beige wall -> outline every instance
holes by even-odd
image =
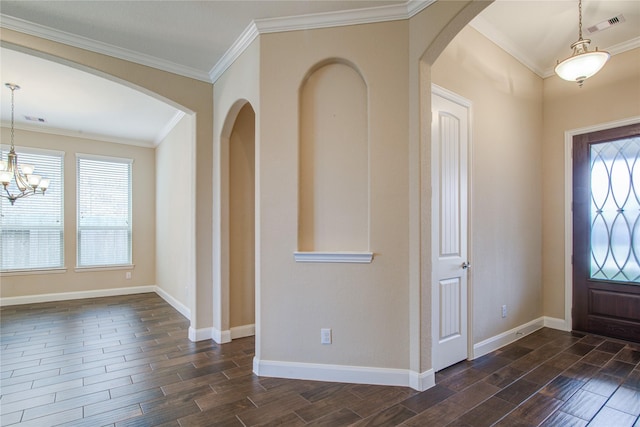
[[[568,231],[565,228],[565,199],[572,196],[565,193],[565,132],[635,117],[640,118],[640,48],[613,56],[597,75],[585,81],[584,86],[580,89],[577,84],[562,80],[554,76],[544,80],[543,182],[543,218],[544,222],[543,245],[543,256],[544,306],[545,315],[555,318],[565,318],[565,236]]]
[[[19,156],[19,146],[40,148],[60,151],[64,151],[64,265],[67,269],[66,273],[46,274],[3,275],[0,290],[0,297],[21,297],[34,295],[94,291],[108,289],[155,285],[155,166],[153,149],[72,137],[26,131],[16,130],[15,137]],[[125,279],[125,270],[113,270],[76,272],[76,153],[91,154],[134,159],[132,174],[132,195],[133,263],[135,267],[130,280]],[[6,141],[9,137],[9,130],[2,127],[2,139]]]
[[[541,256],[542,246],[541,194],[542,166],[541,152],[542,138],[542,79],[469,26],[461,31],[435,62],[432,68],[433,82],[466,98],[472,102],[470,238],[471,244],[470,258],[472,266],[470,281],[473,297],[473,336],[476,343],[540,317],[543,311],[542,302]],[[507,319],[501,319],[501,307],[504,303],[508,307]]]
[[[185,115],[155,150],[156,178],[156,204],[155,208],[156,226],[156,285],[186,308],[190,307],[189,297],[195,287],[195,264],[194,260],[195,224],[195,171],[193,171],[194,157],[194,121],[192,115]],[[180,177],[176,177],[176,171],[182,171]]]
[[[430,368],[430,308],[430,272],[429,246],[428,205],[422,202],[427,199],[429,153],[422,148],[429,145],[430,118],[421,102],[429,100],[430,76],[419,72],[429,52],[436,56],[454,34],[488,2],[437,2],[408,21],[260,35],[214,85],[214,159],[221,159],[220,169],[214,162],[214,187],[220,194],[215,199],[214,224],[220,224],[220,230],[214,229],[214,269],[214,301],[221,306],[219,311],[221,330],[226,329],[224,308],[228,306],[228,281],[225,277],[225,244],[228,227],[225,221],[225,184],[220,177],[225,175],[225,143],[238,111],[244,102],[250,102],[256,113],[256,359],[261,360],[308,362],[327,364],[408,368],[419,373]],[[372,265],[295,264],[293,254],[297,247],[299,192],[299,110],[300,88],[309,71],[329,60],[347,61],[360,72],[367,86],[370,183],[369,189],[370,249],[376,254]],[[319,346],[319,330],[324,326],[334,330],[334,343],[330,346]]]
[[[407,368],[409,359],[408,272],[408,92],[408,21],[262,35],[261,41],[259,130],[260,134],[259,207],[261,211],[260,250],[261,359],[266,360],[398,368]],[[360,72],[368,89],[370,173],[369,197],[370,235],[369,249],[376,254],[372,264],[297,264],[292,257],[298,243],[299,169],[299,125],[300,86],[309,72],[328,59],[347,60]],[[333,328],[333,344],[328,346],[320,344],[320,328]]]

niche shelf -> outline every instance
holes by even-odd
[[[319,263],[371,263],[373,259],[373,252],[346,251],[326,252],[327,251],[319,252],[298,252],[294,252],[294,258],[296,262]]]

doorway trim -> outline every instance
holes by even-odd
[[[252,335],[256,335],[257,326],[258,300],[258,282],[256,277],[254,287],[256,294],[254,308],[256,319],[254,324],[234,328],[230,328],[230,274],[229,251],[229,190],[230,146],[231,135],[241,110],[247,105],[256,113],[252,103],[246,99],[241,98],[233,102],[226,114],[217,141],[214,139],[214,168],[213,185],[214,189],[213,266],[213,288],[212,297],[213,323],[210,333],[206,338],[210,338],[219,344],[230,343],[233,339]],[[256,213],[256,219],[254,224],[256,236],[256,249],[258,246],[258,239],[257,230],[258,218]],[[255,186],[257,192],[257,173]],[[258,260],[256,257],[256,275]],[[258,119],[254,115],[254,120]]]
[[[610,129],[638,123],[640,123],[640,116],[635,116],[630,118],[613,121],[565,131],[564,152],[565,163],[564,166],[564,187],[565,195],[564,199],[565,255],[564,265],[565,289],[564,296],[565,300],[564,321],[560,319],[545,318],[545,326],[566,331],[572,331],[573,285],[572,261],[573,249],[573,223],[572,204],[573,200],[572,196],[573,188],[573,158],[572,154],[573,146],[573,137],[577,135]]]

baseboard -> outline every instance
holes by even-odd
[[[232,327],[230,329],[230,337],[232,340],[235,339],[247,337],[255,335],[255,324],[242,325],[244,326]]]
[[[412,371],[409,372],[409,386],[415,390],[420,391],[424,391],[434,386],[435,386],[435,373],[432,369],[428,369],[430,370],[419,373]]]
[[[258,376],[321,381],[348,383],[411,387],[421,391],[435,385],[434,373],[430,371],[419,374],[403,369],[398,369],[367,367],[322,364],[291,362],[260,360],[254,357],[254,373]]]
[[[189,320],[191,320],[191,314],[190,309],[160,287],[156,285],[155,292],[168,303],[185,317]]]
[[[222,331],[214,327],[211,328],[211,335],[209,338],[213,339],[216,343],[221,344],[227,343],[231,341],[231,334],[230,330],[226,330]]]
[[[474,345],[473,350],[473,359],[480,357],[518,340],[519,339],[545,326],[543,317],[534,320],[483,341]]]
[[[564,319],[554,318],[546,316],[544,318],[544,326],[550,328],[563,331],[571,331],[572,329],[570,325]]]
[[[26,304],[49,302],[80,299],[91,298],[126,295],[156,292],[156,285],[149,285],[143,286],[107,289],[57,293],[44,294],[10,297],[0,298],[0,306],[8,306]]]
[[[188,337],[190,341],[194,342],[203,341],[207,340],[212,339],[212,329],[214,329],[210,327],[208,328],[204,328],[196,329],[190,326],[188,330]]]

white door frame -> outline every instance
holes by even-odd
[[[472,259],[472,178],[472,159],[473,155],[472,146],[472,102],[465,98],[451,91],[432,83],[431,88],[431,93],[442,97],[452,102],[459,104],[467,109],[468,115],[467,169],[467,263]],[[436,344],[438,340],[439,312],[439,304],[435,303],[434,299],[433,284],[438,280],[436,276],[434,266],[438,252],[432,245],[432,266],[431,281],[432,311],[431,315],[432,337],[431,347],[432,367],[434,366]],[[473,297],[472,274],[473,268],[467,271],[467,360],[471,360],[475,358],[474,354],[473,335]],[[438,240],[439,234],[439,224],[435,224],[432,215],[431,234],[432,244]],[[433,145],[434,141],[432,139],[431,144],[431,158],[432,173],[438,167],[438,163],[433,160]],[[432,211],[438,207],[432,199]]]

